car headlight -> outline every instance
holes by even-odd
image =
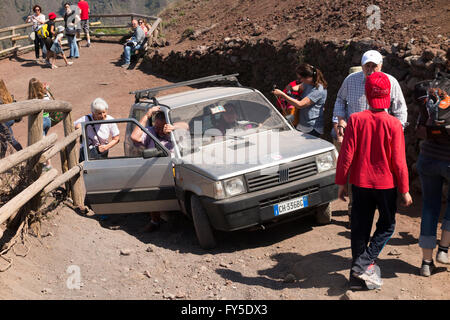
[[[226,191],[227,196],[234,196],[246,192],[246,188],[243,180],[242,177],[233,177],[235,178],[228,179],[223,181],[224,185],[225,193]]]
[[[321,154],[317,156],[316,157],[316,162],[318,170],[318,174],[319,173],[335,168],[335,164],[336,162],[334,157],[333,156],[332,152],[326,152],[328,153]]]
[[[219,200],[238,195],[246,192],[246,189],[244,181],[242,177],[236,177],[228,179],[221,181],[216,181],[213,186],[214,198]]]

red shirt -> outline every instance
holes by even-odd
[[[390,189],[398,186],[399,193],[405,193],[409,191],[408,169],[406,164],[405,143],[402,126],[399,120],[384,111],[375,112],[370,110],[355,113],[350,116],[345,132],[343,143],[339,155],[337,165],[335,183],[339,185],[344,185],[347,181],[348,174],[350,174],[349,183],[362,188],[383,189]]]
[[[79,3],[78,1],[78,6],[81,10],[80,19],[83,20],[88,20],[89,18],[89,5],[87,1],[80,1]]]

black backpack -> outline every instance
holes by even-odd
[[[423,81],[416,84],[414,90],[414,96],[416,101],[419,106],[419,116],[417,124],[417,134],[419,138],[425,139],[429,139],[437,141],[450,141],[450,97],[448,94],[450,91],[450,83],[449,74],[438,72],[436,75],[435,79]]]

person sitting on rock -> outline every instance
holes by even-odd
[[[133,36],[127,40],[127,41],[124,46],[124,64],[120,67],[124,68],[128,68],[130,64],[131,54],[137,50],[138,50],[142,47],[141,46],[145,39],[145,33],[143,29],[139,27],[138,20],[134,19],[132,21],[132,27],[134,31]]]

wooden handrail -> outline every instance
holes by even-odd
[[[49,193],[61,185],[65,183],[74,177],[78,175],[83,169],[84,161],[76,166],[67,171],[63,174],[60,175],[43,189],[44,193],[47,194]]]
[[[72,109],[71,105],[68,102],[56,100],[50,100],[34,99],[3,105],[0,109],[0,123],[37,113],[41,111],[47,111],[70,112]]]
[[[39,160],[39,162],[44,163],[62,150],[74,141],[76,141],[81,135],[81,128],[79,128],[71,133],[67,136],[66,137],[59,141],[52,147],[48,150],[44,152]]]
[[[37,180],[24,190],[0,208],[0,224],[1,224],[14,215],[24,205],[35,196],[57,176],[58,172],[56,169],[52,169],[45,173]]]
[[[41,153],[55,143],[57,139],[56,133],[52,133],[35,143],[19,151],[14,153],[7,157],[0,160],[0,174],[1,174],[15,166],[27,160],[36,155]]]
[[[89,14],[90,18],[103,18],[122,17],[129,17],[146,18],[152,20],[157,20],[158,18],[158,17],[140,14],[134,13],[125,13],[123,14]]]
[[[29,31],[20,32],[23,34],[16,33],[16,30],[31,28],[33,23],[25,23],[0,29],[0,34],[6,32],[11,32],[12,34],[0,37],[0,40],[4,40],[11,39],[11,47],[0,50],[0,58],[4,58],[12,53],[18,53],[27,50],[31,50],[34,46],[34,44],[26,45],[16,45],[16,42],[21,40],[24,41],[29,37],[26,35]],[[152,26],[147,35],[149,42],[158,37],[158,29],[160,33],[162,30],[161,18],[153,16],[136,13],[124,13],[122,14],[91,14],[90,17],[95,19],[120,17],[141,18],[147,19],[149,22],[153,20]],[[117,37],[128,36],[129,33],[112,34],[91,32],[91,36],[98,37]],[[119,28],[125,28],[129,26],[122,25],[92,26],[92,30],[106,28],[104,29]],[[55,19],[56,23],[64,22],[64,19],[60,17]],[[67,40],[63,41],[63,45],[67,45]]]

